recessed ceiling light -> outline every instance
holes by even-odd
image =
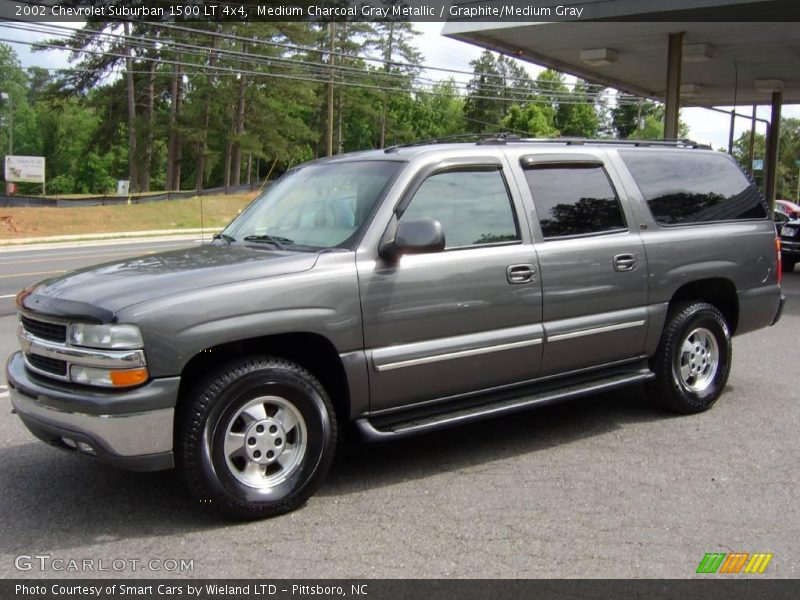
[[[697,84],[691,83],[685,83],[680,86],[680,95],[684,97],[694,97],[700,94],[703,89],[703,86]]]
[[[696,44],[684,44],[682,51],[682,59],[686,62],[700,62],[710,60],[713,56],[712,47],[705,43],[698,43]]]
[[[756,90],[763,93],[780,92],[784,90],[784,81],[780,79],[760,79],[754,81],[754,86]]]
[[[613,63],[616,59],[617,54],[615,50],[607,48],[599,48],[595,49],[580,50],[580,60],[590,65],[597,66],[607,65]]]

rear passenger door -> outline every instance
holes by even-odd
[[[543,294],[543,320],[545,339],[540,375],[544,376],[633,359],[643,354],[647,328],[647,263],[643,245],[631,212],[625,209],[603,160],[593,155],[562,155],[522,157],[520,164],[537,218],[533,220]]]

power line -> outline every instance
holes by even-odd
[[[322,78],[306,77],[299,75],[282,74],[213,65],[201,65],[163,58],[139,56],[140,61],[202,69],[205,74],[211,73],[215,75],[227,73],[291,80],[322,84],[327,84],[327,80]],[[365,84],[341,79],[336,83],[341,86],[392,92],[415,93],[413,89]],[[32,46],[47,47],[55,49],[63,49],[61,46],[39,42],[30,42],[5,38],[0,38],[0,42],[9,42]],[[84,49],[76,51],[81,53],[110,56],[123,59],[127,57],[123,54],[97,50]],[[469,95],[473,99],[503,102],[509,104],[514,102],[515,98],[501,98],[493,96]],[[416,90],[416,92],[441,97],[451,97],[453,95],[432,90]],[[558,104],[586,104],[586,102],[578,101],[563,101]],[[81,69],[75,69],[79,72],[86,72]],[[515,100],[524,100],[522,97]]]
[[[394,66],[430,71],[435,71],[473,76],[475,72],[423,64],[413,64],[396,61],[387,61],[381,58],[375,58],[367,56],[355,56],[345,52],[325,50],[317,48],[255,38],[249,38],[244,36],[165,23],[153,22],[151,26],[201,35],[209,36],[256,45],[288,49],[316,54],[332,54],[336,56],[351,59],[358,58],[365,61],[378,63],[382,65],[388,64]],[[506,80],[530,83],[535,83],[542,88],[549,86],[575,87],[579,85],[585,89],[606,90],[605,86],[583,82],[558,82],[536,81],[527,76],[518,76],[508,75],[502,77]],[[88,32],[51,24],[43,25],[55,29],[67,30],[70,34],[81,32],[90,35],[95,32]],[[115,37],[125,37],[118,34],[103,32],[107,35]],[[157,41],[172,43],[183,43],[163,39]],[[29,25],[29,23],[17,20],[17,22]],[[157,42],[148,38],[140,38],[149,41]],[[140,36],[130,36],[135,39]]]
[[[159,40],[138,36],[127,36],[106,32],[88,32],[84,30],[76,30],[55,25],[44,25],[47,27],[69,31],[68,37],[85,41],[92,41],[93,34],[120,40],[138,50],[157,50],[158,43],[180,46],[181,50],[191,55],[207,57],[208,49],[204,47],[173,40]],[[330,65],[280,57],[269,57],[218,48],[213,51],[216,58],[231,57],[250,63],[283,68],[289,68],[281,63],[287,62],[309,70],[311,74],[329,76]],[[485,92],[500,91],[510,100],[529,101],[531,94],[541,93],[549,96],[556,101],[562,98],[574,100],[574,94],[566,90],[549,90],[540,88],[540,83],[526,78],[524,82],[532,86],[531,90],[512,88],[504,84],[494,83],[482,83],[479,88]],[[371,71],[349,67],[335,67],[335,71],[346,71],[361,76],[379,80],[385,77],[398,77],[408,81],[408,77],[400,74]],[[65,37],[63,34],[40,28],[36,29],[26,25],[25,27],[8,25],[9,28],[36,32]],[[436,85],[436,81],[415,76],[409,80],[426,85]],[[584,95],[587,100],[599,100],[605,93],[604,87],[601,93],[592,93],[587,91]],[[485,77],[494,80],[514,80],[518,77],[489,74]],[[470,88],[469,84],[454,83],[458,89],[469,92]],[[76,53],[87,49],[60,46],[55,46]],[[351,55],[343,55],[351,58],[357,58]],[[236,35],[237,39],[247,39]],[[135,44],[130,44],[130,40],[135,40]],[[207,33],[202,30],[195,30],[201,33]]]
[[[469,98],[500,101],[508,103],[515,102],[528,103],[536,100],[536,94],[542,93],[557,104],[583,104],[593,100],[599,100],[601,96],[588,93],[581,100],[566,92],[559,92],[516,89],[501,85],[484,84],[479,88],[485,92],[500,91],[504,97],[469,94]],[[306,74],[313,77],[303,77],[292,75],[248,71],[241,68],[227,68],[190,63],[146,56],[139,56],[138,60],[213,70],[218,73],[227,71],[234,73],[325,83],[331,68],[324,64],[312,64],[316,69]],[[389,91],[412,92],[410,89],[353,82],[341,79],[341,74],[337,73],[339,85]],[[244,55],[244,62],[263,66],[288,68],[284,65],[275,64],[273,58]],[[109,56],[124,59],[126,55],[104,50],[95,50],[71,47],[69,50],[76,54],[82,53]],[[28,42],[4,39],[4,40],[34,46],[66,50],[63,45],[43,42]],[[208,56],[207,50],[199,46],[189,54]],[[375,76],[373,71],[363,71],[358,74],[369,79]],[[418,82],[424,85],[437,85],[432,81],[409,80],[410,84]],[[445,93],[439,93],[433,90],[419,90],[439,96],[450,96]],[[133,48],[151,50],[151,47],[133,44]],[[469,86],[464,87],[454,84],[459,91],[470,91]],[[325,76],[324,80],[315,76]]]

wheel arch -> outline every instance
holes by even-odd
[[[707,302],[715,306],[724,316],[732,335],[736,332],[739,319],[739,305],[736,287],[732,281],[726,278],[706,278],[689,282],[682,285],[674,292],[669,302],[670,310],[680,302],[696,300]]]
[[[336,412],[337,422],[344,424],[350,421],[350,391],[347,375],[339,354],[334,345],[325,337],[316,333],[298,332],[261,336],[224,343],[207,348],[196,354],[187,362],[182,370],[178,402],[179,407],[198,379],[207,374],[212,369],[232,358],[256,355],[266,355],[291,361],[311,372],[326,389]]]

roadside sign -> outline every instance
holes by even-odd
[[[24,182],[45,184],[45,158],[36,156],[17,156],[7,155],[5,158],[5,180],[12,182]]]
[[[129,193],[129,184],[130,184],[129,180],[118,180],[117,183],[116,196],[127,196]]]
[[[761,159],[755,159],[753,160],[752,169],[754,171],[758,171],[763,170],[763,160]]]

